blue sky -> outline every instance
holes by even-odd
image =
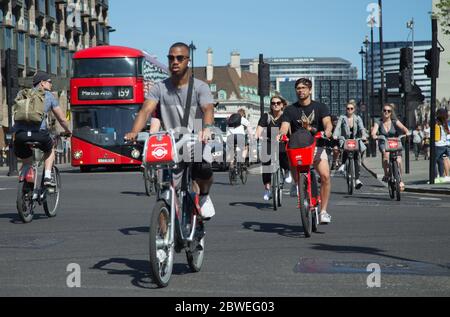
[[[257,58],[260,52],[266,57],[341,57],[351,61],[355,66],[360,67],[360,58],[358,54],[363,40],[371,32],[365,21],[370,13],[366,11],[368,4],[379,1],[371,0],[231,0],[224,1],[214,0],[170,0],[166,1],[150,0],[110,0],[109,20],[111,25],[116,31],[111,36],[111,45],[123,45],[146,50],[156,55],[165,64],[168,47],[174,42],[181,41],[189,43],[193,41],[197,48],[195,56],[195,66],[204,66],[206,62],[206,51],[210,46],[214,52],[214,64],[219,66],[229,63],[231,51],[236,50],[240,52],[242,58]],[[407,41],[410,30],[406,29],[406,22],[413,17],[416,23],[416,40],[431,40],[431,24],[430,20],[431,0],[383,0],[383,24],[385,41]],[[375,41],[378,41],[378,29],[375,29]]]

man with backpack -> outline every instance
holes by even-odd
[[[58,102],[51,92],[52,86],[52,82],[50,76],[44,72],[38,72],[33,78],[33,88],[21,90],[15,100],[13,110],[14,122],[13,131],[15,131],[14,144],[15,155],[23,161],[23,166],[32,165],[32,151],[26,142],[37,142],[41,144],[37,147],[44,152],[45,165],[44,182],[44,186],[55,186],[51,178],[51,172],[55,158],[55,152],[53,146],[53,141],[49,134],[47,122],[48,112],[52,111],[56,118],[63,128],[68,136],[71,134],[68,123],[65,118],[63,111],[59,106]]]
[[[236,150],[236,146],[240,147],[242,151],[242,159],[244,163],[248,155],[248,143],[249,145],[248,137],[254,135],[250,126],[250,122],[246,118],[246,113],[244,109],[239,109],[237,113],[232,114],[228,119],[227,123],[228,127],[227,132],[227,145],[228,161],[233,164],[236,162],[233,162],[234,152]]]

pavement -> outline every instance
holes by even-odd
[[[405,184],[405,191],[408,192],[424,193],[437,194],[450,195],[450,183],[445,183],[430,185],[429,182],[429,172],[430,160],[424,160],[422,155],[417,162],[412,152],[411,151],[410,160],[410,174],[403,173],[403,180]],[[364,156],[363,163],[362,163],[369,173],[381,181],[383,177],[384,173],[381,163],[381,157],[378,152],[376,158]],[[404,169],[404,161],[403,163],[403,171]],[[386,183],[383,184],[387,187]]]
[[[332,196],[328,210],[333,217],[332,224],[320,227],[318,232],[310,238],[304,237],[296,200],[285,191],[282,208],[274,212],[270,202],[263,201],[263,188],[260,175],[250,175],[246,185],[230,186],[227,173],[215,173],[215,181],[211,193],[217,214],[207,225],[206,257],[201,272],[195,274],[190,271],[183,253],[175,255],[174,271],[169,288],[158,289],[152,279],[148,258],[149,220],[156,198],[146,197],[141,172],[129,171],[80,173],[78,169],[61,167],[63,187],[57,217],[48,219],[43,212],[42,207],[38,205],[33,223],[21,224],[16,211],[17,178],[0,176],[0,296],[118,296],[173,297],[178,298],[200,296],[227,298],[239,296],[259,298],[274,296],[368,296],[450,296],[450,239],[448,225],[450,218],[450,196],[412,193],[403,193],[401,202],[390,199],[386,188],[363,168],[362,173],[363,188],[352,195],[347,194],[344,177],[336,174],[332,180]],[[379,287],[369,268],[370,264],[378,264],[380,269]],[[79,271],[79,287],[73,287],[75,283]]]

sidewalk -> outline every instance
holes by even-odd
[[[410,173],[408,174],[403,173],[403,180],[405,184],[405,191],[408,192],[429,193],[450,195],[450,183],[446,183],[431,185],[428,184],[429,180],[429,168],[430,162],[429,160],[425,161],[422,155],[418,161],[416,161],[413,153],[410,154]],[[379,152],[377,152],[377,158],[368,158],[364,156],[363,165],[373,176],[378,178],[381,181],[384,174],[381,164],[381,157]],[[405,165],[403,159],[403,172]]]

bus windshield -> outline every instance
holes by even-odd
[[[115,106],[88,106],[90,107],[78,106],[72,108],[73,116],[73,136],[99,146],[116,146],[124,144],[124,138],[125,134],[132,130],[134,121],[140,108],[140,105],[131,105]]]
[[[140,71],[138,70],[137,59],[135,58],[105,58],[101,59],[74,59],[74,78],[93,78],[116,77],[136,77]]]

